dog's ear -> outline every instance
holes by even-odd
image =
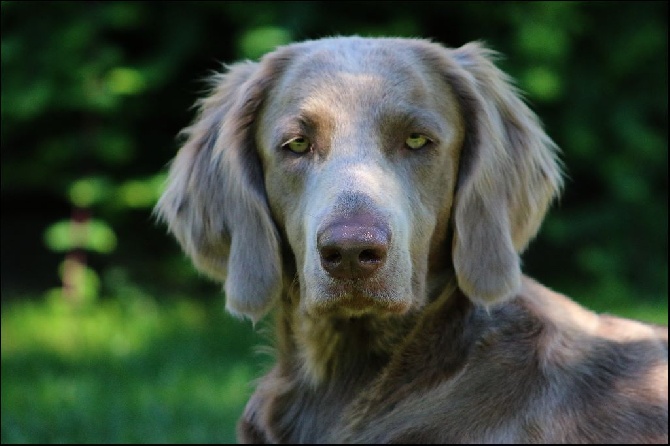
[[[537,232],[551,200],[559,193],[562,183],[557,147],[545,133],[537,118],[524,103],[506,75],[491,62],[496,54],[475,42],[456,49],[448,50],[447,79],[459,99],[466,130],[466,134],[460,157],[459,168],[452,218],[454,234],[453,245],[453,260],[459,286],[475,302],[488,305],[509,297],[519,289],[521,275],[520,254]]]
[[[279,235],[269,212],[261,167],[253,134],[254,120],[266,93],[278,77],[287,58],[274,58],[267,56],[258,63],[246,62],[230,66],[226,72],[212,77],[212,89],[209,95],[197,103],[199,111],[194,123],[182,132],[186,139],[171,165],[167,186],[154,211],[168,226],[198,269],[216,280],[225,281],[226,307],[233,315],[245,315],[255,321],[263,316],[281,293],[282,279]]]

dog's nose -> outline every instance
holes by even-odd
[[[364,223],[353,220],[334,222],[325,227],[318,233],[317,242],[322,267],[333,277],[339,279],[356,279],[369,277],[385,263],[390,239],[390,232],[387,228],[377,224]]]

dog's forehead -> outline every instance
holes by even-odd
[[[409,66],[416,61],[413,46],[401,39],[392,40],[387,39],[345,38],[343,39],[326,39],[304,42],[295,46],[294,65],[300,74],[309,76],[314,71],[361,73],[383,73],[391,76],[395,70],[406,73]]]
[[[311,101],[329,101],[329,107],[341,103],[362,105],[368,97],[372,103],[379,104],[380,99],[388,102],[407,101],[419,102],[428,99],[431,79],[420,58],[409,41],[402,39],[385,39],[350,38],[346,39],[327,39],[305,42],[292,47],[293,54],[292,59],[275,90],[275,94],[283,99],[284,103],[298,103],[302,106]]]

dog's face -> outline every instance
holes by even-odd
[[[325,39],[289,45],[265,56],[259,63],[234,64],[227,73],[215,77],[212,94],[200,102],[200,115],[186,133],[189,137],[172,165],[168,187],[156,208],[200,270],[226,282],[228,310],[257,319],[292,285],[282,251],[289,252],[299,286],[298,310],[314,316],[329,314],[347,316],[400,314],[421,307],[452,273],[463,291],[475,302],[489,304],[512,295],[520,284],[519,253],[536,233],[548,204],[561,185],[554,146],[506,78],[490,61],[490,52],[475,44],[452,50],[426,41],[410,39],[367,39],[354,37]]]
[[[402,313],[424,301],[431,252],[442,251],[464,131],[458,103],[450,88],[413,53],[404,49],[393,52],[374,42],[363,45],[356,41],[341,43],[331,41],[299,52],[276,86],[269,94],[258,117],[256,140],[262,163],[268,200],[274,219],[285,233],[295,258],[300,286],[301,308],[311,314],[333,313],[352,316],[373,312],[377,314]],[[448,265],[435,265],[439,269]]]

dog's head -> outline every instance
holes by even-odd
[[[200,112],[194,124],[185,130],[187,139],[172,165],[166,190],[156,208],[199,269],[224,282],[230,312],[259,319],[296,276],[300,289],[298,307],[309,314],[400,314],[422,306],[448,275],[455,273],[460,287],[475,303],[487,305],[511,296],[520,285],[520,254],[538,229],[551,199],[557,194],[561,182],[555,147],[505,76],[491,61],[492,52],[475,43],[453,50],[419,39],[372,39],[353,37],[309,41],[280,48],[255,63],[237,63],[215,78],[211,94],[200,102]]]

